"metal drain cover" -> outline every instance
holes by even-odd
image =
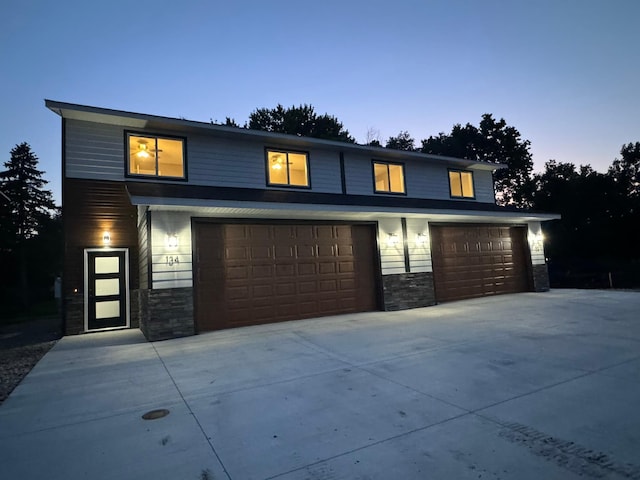
[[[171,412],[167,409],[155,409],[157,410],[152,410],[142,415],[142,419],[147,420],[153,420],[157,419],[162,418],[168,415]]]

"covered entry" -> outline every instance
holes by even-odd
[[[436,300],[442,302],[497,294],[523,292],[531,290],[528,247],[526,239],[526,227],[494,225],[455,225],[439,226],[431,225],[433,271]]]
[[[323,224],[225,224],[196,222],[194,226],[196,256],[195,261],[196,329],[201,331],[338,314],[373,310],[377,309],[375,229],[373,225]]]

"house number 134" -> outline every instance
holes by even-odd
[[[179,257],[177,256],[166,256],[166,265],[171,266],[181,263],[179,261]]]

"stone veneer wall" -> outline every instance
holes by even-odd
[[[435,304],[435,295],[433,279],[433,273],[429,272],[421,273],[407,273],[382,276],[384,301],[384,310],[389,311],[401,310],[413,308],[429,306]]]
[[[74,335],[82,333],[84,330],[84,301],[83,294],[79,293],[69,295],[65,298],[64,311],[64,335]]]
[[[534,291],[539,292],[548,291],[550,288],[548,269],[546,264],[542,264],[540,265],[533,265],[533,281]]]
[[[193,287],[182,288],[147,290],[139,290],[139,325],[142,332],[149,341],[155,341],[186,336],[195,334],[193,303]]]

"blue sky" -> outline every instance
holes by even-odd
[[[319,112],[337,116],[360,143],[365,141],[368,129],[378,130],[382,141],[406,129],[418,140],[450,130],[454,123],[478,123],[484,112],[504,119],[530,141],[536,170],[541,170],[548,159],[590,165],[604,172],[624,143],[640,141],[640,3],[636,0],[506,0],[284,1],[56,1],[4,0],[0,6],[0,151],[5,162],[12,147],[25,140],[32,145],[56,198],[60,200],[60,119],[44,107],[44,98],[68,102],[204,121],[233,117],[242,124],[254,108],[309,103]]]

